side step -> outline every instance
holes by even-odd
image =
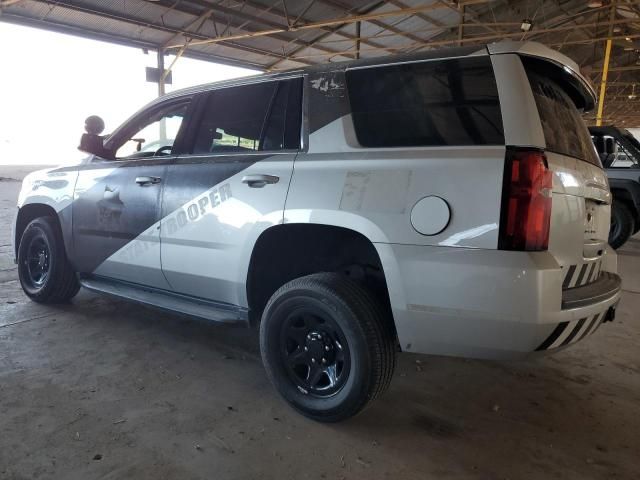
[[[109,295],[134,302],[216,322],[229,323],[241,323],[249,326],[248,308],[204,299],[139,285],[132,283],[96,276],[84,277],[79,278],[81,285],[88,290]]]

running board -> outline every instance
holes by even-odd
[[[248,309],[238,306],[227,304],[153,288],[118,280],[109,279],[97,276],[83,277],[78,278],[82,286],[91,291],[108,295],[149,306],[156,307],[161,309],[217,322],[228,323],[241,323],[249,326]]]

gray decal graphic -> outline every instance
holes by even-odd
[[[206,213],[232,197],[231,188],[229,184],[225,184],[201,196],[186,206],[164,219],[162,224],[166,224],[167,231],[171,236],[190,222],[197,221],[199,217],[206,214]]]
[[[151,248],[157,247],[158,240],[154,233],[156,229],[162,228],[166,229],[168,234],[172,235],[189,224],[196,221],[205,214],[210,213],[219,205],[232,198],[231,187],[228,183],[203,194],[163,219],[157,224],[152,226],[145,231],[119,251],[114,254],[114,259],[120,262],[131,263],[143,255]]]
[[[346,115],[350,112],[349,104],[346,95],[346,90],[345,75],[343,71],[334,71],[310,75],[308,80],[309,106],[309,129],[311,134],[333,121]]]
[[[98,208],[98,222],[102,225],[110,226],[110,225],[119,223],[123,208],[124,208],[124,204],[120,199],[118,188],[112,189],[108,186],[105,186],[105,191],[102,199],[97,202]]]
[[[310,80],[311,88],[323,93],[328,97],[344,97],[345,91],[344,75],[340,72],[329,72],[329,73]]]

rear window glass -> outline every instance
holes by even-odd
[[[598,166],[601,166],[600,162],[587,127],[579,111],[565,90],[555,81],[535,71],[527,68],[527,72],[537,106],[547,146],[547,150],[561,154],[581,159]]]
[[[365,147],[397,147],[463,145],[504,145],[504,135],[497,88],[489,57],[466,58],[404,64],[351,70],[346,73],[348,91],[356,134],[360,144]]]

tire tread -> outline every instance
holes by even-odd
[[[389,316],[380,303],[367,289],[355,281],[339,273],[326,272],[313,274],[293,280],[284,285],[272,296],[265,309],[268,312],[271,303],[281,295],[292,289],[304,288],[316,290],[323,290],[353,313],[365,336],[371,362],[371,370],[367,390],[359,399],[358,403],[341,412],[333,412],[324,418],[321,414],[313,415],[318,419],[329,422],[341,421],[363,410],[388,389],[395,369],[396,355],[395,336],[389,322]]]
[[[625,203],[618,201],[619,202],[614,201],[612,208],[612,215],[618,215],[618,220],[621,224],[620,229],[620,233],[617,237],[609,238],[609,242],[612,248],[617,249],[623,246],[633,233],[635,229],[635,222],[633,214],[629,208]]]
[[[45,288],[38,294],[26,294],[33,300],[40,303],[52,304],[69,302],[78,292],[80,287],[76,274],[67,258],[62,235],[59,224],[55,218],[50,216],[44,216],[33,219],[26,227],[23,236],[39,222],[45,223],[54,237],[53,240],[55,248],[55,253],[58,257],[57,261],[59,265],[57,274],[59,278],[53,279],[55,283],[52,288]]]

